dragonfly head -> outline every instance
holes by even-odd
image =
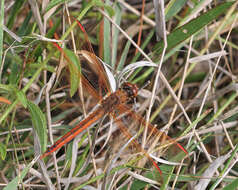
[[[138,87],[134,84],[128,82],[124,82],[126,83],[123,83],[121,88],[125,93],[126,91],[127,96],[131,99],[135,98],[137,96],[138,92]]]

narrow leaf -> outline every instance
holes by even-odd
[[[22,182],[23,179],[26,175],[32,166],[33,166],[37,159],[35,159],[22,170],[24,171],[21,171],[17,177],[16,177],[9,183],[8,184],[5,188],[2,189],[4,190],[16,190],[18,189],[18,185],[21,181]]]
[[[5,145],[2,143],[0,143],[0,155],[2,160],[5,160],[7,151],[5,150],[7,149]]]
[[[45,152],[47,143],[47,139],[46,124],[46,120],[45,116],[39,107],[35,104],[29,101],[27,101],[27,106],[30,112],[31,117],[33,126],[39,138],[40,143],[41,147],[41,151],[44,152]]]
[[[104,39],[103,37],[104,43],[103,41],[104,47],[103,45],[104,49],[104,60],[107,64],[111,63],[111,48],[109,48],[111,43],[111,27],[110,23],[108,19],[104,18]],[[109,1],[109,0],[106,0],[105,2],[108,6],[110,2]]]
[[[16,20],[17,15],[21,9],[21,8],[23,5],[25,1],[26,0],[18,0],[14,2],[14,4],[10,10],[11,10],[10,14],[7,15],[10,15],[7,23],[7,27],[8,29],[12,29],[12,28],[14,24],[15,18]]]
[[[27,106],[27,99],[25,95],[22,91],[17,91],[16,94],[18,98],[18,99],[22,104],[24,107],[25,109]]]
[[[3,32],[4,16],[4,0],[1,1],[0,10],[0,67],[2,66],[2,62],[3,48],[3,38],[4,34]],[[0,76],[0,84],[1,82],[1,74]]]

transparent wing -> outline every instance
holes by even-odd
[[[116,87],[116,83],[112,73],[111,73],[109,69],[106,65],[100,58],[96,56],[94,52],[91,44],[88,37],[87,33],[82,25],[78,20],[77,23],[80,29],[84,36],[83,41],[80,38],[81,46],[80,51],[78,51],[80,58],[82,69],[82,73],[87,82],[84,83],[89,83],[98,93],[99,96],[102,97],[107,94],[115,91]]]
[[[94,54],[88,51],[83,50],[79,51],[79,52],[82,70],[82,73],[84,77],[98,93],[101,97],[105,96],[107,94],[115,91],[116,87],[116,83],[112,73],[110,71],[104,63]]]
[[[158,170],[158,166],[155,161],[158,161],[160,157],[166,158],[166,160],[170,160],[170,159],[175,157],[179,152],[185,152],[184,157],[187,152],[176,140],[171,138],[165,133],[157,129],[156,127],[149,123],[147,123],[143,117],[133,111],[129,106],[125,105],[119,105],[117,110],[112,114],[111,114],[114,119],[116,124],[125,137],[129,140],[131,138],[136,135],[135,141],[134,139],[131,144],[131,148],[138,153],[144,154],[148,161],[154,165]],[[144,161],[140,163],[142,168],[147,163],[145,159]],[[152,158],[153,155],[153,160]]]

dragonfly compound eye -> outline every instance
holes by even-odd
[[[127,93],[128,97],[133,98],[135,98],[137,96],[138,92],[138,87],[134,84],[127,82],[123,84],[122,87],[123,91],[125,91]]]

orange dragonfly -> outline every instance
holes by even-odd
[[[85,30],[81,24],[77,21],[80,28],[83,31],[85,39],[87,43],[87,50],[80,50],[80,55],[81,67],[87,66],[87,71],[82,72],[81,79],[84,88],[99,102],[99,106],[76,126],[64,135],[43,153],[40,158],[42,159],[56,151],[64,145],[72,140],[79,134],[89,127],[95,124],[107,115],[113,119],[115,123],[126,137],[129,139],[136,135],[136,139],[133,139],[131,143],[148,158],[161,174],[161,171],[156,162],[147,151],[152,146],[159,152],[162,146],[175,146],[187,154],[187,151],[174,139],[172,139],[163,132],[159,131],[156,127],[149,123],[141,116],[133,111],[132,104],[137,96],[138,94],[138,87],[134,84],[128,82],[124,82],[119,89],[115,91],[111,90],[110,81],[107,79],[108,73],[101,60],[94,53]],[[146,144],[143,149],[141,145],[138,141],[142,139],[143,133],[143,129],[146,125],[148,129],[146,140]],[[92,78],[88,71],[89,69],[94,75],[98,75],[96,85],[95,82],[90,81],[89,78]],[[59,45],[55,44],[58,49],[64,56],[67,61],[70,62],[70,60],[67,56],[64,51]],[[100,87],[99,93],[94,86]],[[103,98],[104,94],[106,97]]]

